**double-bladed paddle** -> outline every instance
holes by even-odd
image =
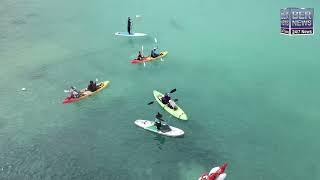
[[[172,93],[176,92],[176,88],[174,89],[173,89],[168,93]],[[152,101],[147,104],[150,105],[154,103],[154,101]],[[177,99],[172,100],[175,102],[176,102],[179,100]]]

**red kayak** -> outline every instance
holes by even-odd
[[[209,173],[205,173],[200,176],[198,180],[223,180],[225,179],[227,175],[224,172],[227,166],[227,163],[224,163],[222,166],[213,168]]]

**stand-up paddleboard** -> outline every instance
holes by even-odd
[[[184,131],[180,129],[171,126],[165,125],[167,126],[171,129],[167,130],[169,129],[162,130],[158,130],[156,126],[155,127],[154,122],[147,120],[136,120],[135,123],[138,126],[149,131],[154,132],[158,134],[164,135],[165,136],[176,137],[184,135]]]
[[[184,111],[178,106],[177,105],[177,109],[172,109],[165,104],[162,103],[161,98],[161,97],[165,96],[163,94],[155,90],[153,92],[155,98],[160,105],[162,107],[169,113],[173,116],[179,119],[184,120],[188,120],[188,118]]]
[[[133,33],[129,34],[128,32],[116,32],[115,35],[119,36],[134,37],[140,37],[145,36],[148,34],[142,33]]]
[[[93,92],[89,91],[86,91],[86,88],[85,88],[81,90],[80,91],[80,97],[76,98],[74,98],[68,97],[64,99],[63,104],[73,103],[74,102],[79,101],[83,99],[93,95],[105,88],[107,87],[110,81],[106,81],[102,82],[98,84],[97,85],[97,90]]]
[[[159,56],[158,56],[154,58],[153,58],[150,56],[145,57],[140,60],[136,59],[134,59],[129,62],[133,63],[131,64],[142,63],[154,60],[159,59],[167,55],[168,53],[168,51],[164,51],[160,52]]]

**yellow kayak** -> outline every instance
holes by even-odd
[[[87,88],[80,90],[80,97],[76,98],[74,98],[68,97],[64,99],[63,104],[65,104],[75,102],[83,99],[93,95],[105,88],[107,87],[110,81],[106,81],[102,82],[98,84],[97,85],[97,90],[93,92],[89,91],[88,91],[85,89]]]

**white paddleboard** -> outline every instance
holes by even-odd
[[[170,126],[169,126],[171,130],[167,132],[162,131],[157,129],[153,121],[143,120],[136,120],[135,123],[138,126],[149,131],[150,131],[163,135],[172,137],[176,137],[184,135],[184,131],[180,129]]]
[[[115,35],[119,36],[134,37],[140,37],[145,36],[148,34],[142,33],[134,33],[130,34],[127,32],[116,32]]]

